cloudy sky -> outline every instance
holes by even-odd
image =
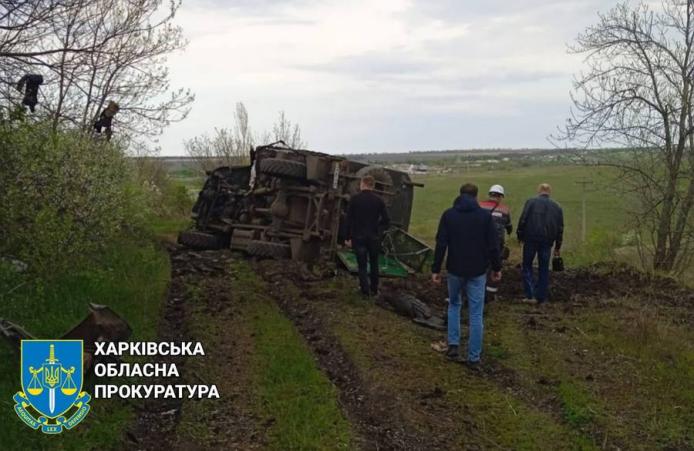
[[[169,58],[173,85],[190,87],[198,97],[187,120],[169,127],[160,141],[164,155],[184,154],[183,140],[217,127],[230,126],[236,101],[246,104],[253,130],[269,130],[279,110],[284,110],[291,121],[299,123],[310,148],[331,153],[378,152],[443,149],[513,147],[548,147],[547,137],[567,116],[572,75],[581,69],[581,57],[567,54],[566,47],[582,29],[596,21],[598,11],[607,11],[615,1],[577,0],[186,0],[177,18],[190,41],[186,50]]]

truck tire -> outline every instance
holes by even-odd
[[[259,171],[262,173],[278,177],[285,177],[299,179],[306,179],[306,167],[305,163],[297,161],[278,158],[264,158],[259,163]]]
[[[291,257],[291,247],[287,244],[271,242],[266,241],[254,240],[249,243],[247,247],[247,253],[253,256],[274,258],[279,259]]]
[[[180,232],[178,239],[178,243],[187,247],[197,250],[214,250],[224,248],[225,238],[219,235],[203,232],[192,230]]]
[[[368,175],[373,177],[376,183],[380,183],[386,185],[392,185],[393,181],[391,176],[385,168],[380,166],[365,166],[358,170],[355,175],[358,179],[351,183],[349,187],[350,191],[350,194],[354,195],[360,192],[360,183],[359,179]]]

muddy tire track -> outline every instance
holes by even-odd
[[[317,285],[305,279],[305,272],[286,265],[279,269],[271,262],[258,262],[256,267],[269,285],[271,294],[307,341],[321,368],[338,388],[342,407],[364,439],[362,446],[367,449],[453,449],[459,446],[451,441],[451,429],[440,422],[441,430],[434,434],[422,434],[417,432],[417,425],[408,423],[408,419],[398,413],[398,407],[388,394],[374,390],[360,376],[357,368],[321,318],[320,311],[311,305],[311,298],[315,301]],[[540,376],[529,385],[517,371],[503,364],[500,360],[488,357],[477,376],[494,384],[518,400],[547,414],[561,424],[568,425],[557,390],[559,381]],[[425,280],[409,279],[402,282],[406,288],[432,306],[445,298],[445,291],[433,288]],[[593,298],[594,293],[583,294],[581,288],[588,287],[589,292],[594,286],[581,283],[583,272],[579,270],[578,275],[560,277],[557,284],[560,289],[572,292],[574,303],[580,298],[585,302]],[[547,320],[547,312],[541,312],[531,308],[518,318],[526,324],[520,328],[526,331],[526,337],[536,329],[551,327]],[[598,424],[594,423],[582,431],[596,444],[605,446],[609,434]],[[438,409],[433,405],[423,405],[426,415],[432,417],[444,417],[450,414],[450,406]],[[298,288],[300,295],[288,294],[288,284]],[[618,447],[622,444],[610,437],[610,447]],[[556,307],[564,310],[574,304],[560,303]],[[478,436],[473,429],[469,434]],[[494,447],[492,443],[486,445]]]
[[[197,252],[169,244],[168,249],[171,263],[171,279],[166,300],[162,308],[162,318],[158,328],[157,341],[177,343],[196,340],[191,334],[190,322],[196,300],[190,288],[195,288],[204,298],[207,310],[214,314],[233,315],[228,308],[231,304],[231,278],[228,272],[228,263],[232,257],[229,252],[213,251]],[[146,399],[137,409],[137,418],[126,433],[125,445],[128,449],[149,450],[172,449],[206,449],[202,445],[180,438],[176,430],[179,424],[182,412],[188,402],[210,402],[205,400],[171,399]],[[158,363],[176,364],[180,378],[148,378],[142,383],[167,385],[180,384],[216,384],[217,381],[203,380],[199,372],[195,371],[195,365],[186,365],[188,356],[163,356],[155,358]],[[253,434],[246,434],[250,429],[243,421],[247,418],[243,415],[231,415],[237,406],[221,391],[219,400],[214,401],[219,404],[211,405],[217,417],[235,421],[239,434],[258,438]],[[225,443],[232,443],[238,437],[232,432],[223,437]],[[211,429],[228,425],[216,420],[213,425],[205,422]],[[203,343],[207,353],[215,354],[216,349],[206,349],[214,343]],[[243,449],[250,449],[249,442],[238,439],[246,445]]]
[[[257,271],[268,285],[269,293],[278,304],[283,313],[290,319],[304,338],[315,357],[320,368],[337,388],[339,404],[358,434],[357,443],[361,449],[376,450],[410,450],[453,449],[457,447],[453,442],[454,437],[443,420],[441,430],[434,434],[424,434],[419,431],[419,425],[413,424],[400,413],[398,406],[391,394],[380,391],[368,384],[361,376],[356,366],[338,340],[329,330],[325,323],[311,307],[310,303],[303,300],[304,296],[294,296],[286,289],[287,283],[304,290],[311,284],[306,284],[297,273],[287,272],[286,265],[281,272],[271,262],[260,262],[255,265]]]
[[[191,359],[186,366],[186,376],[198,383],[214,384],[219,388],[220,400],[185,400],[177,433],[178,438],[175,449],[187,451],[193,449],[241,449],[246,450],[263,449],[267,444],[267,433],[271,423],[253,409],[251,358],[254,352],[254,338],[248,324],[247,304],[255,300],[244,299],[236,290],[236,279],[231,268],[232,254],[222,250],[215,257],[205,263],[205,268],[214,272],[195,281],[194,288],[198,293],[194,304],[188,308],[189,336],[191,340],[205,343],[205,359]]]
[[[137,418],[126,434],[128,448],[142,450],[163,449],[171,447],[175,436],[174,432],[180,416],[181,405],[183,401],[179,399],[155,399],[151,398],[145,400],[144,405],[138,408]],[[156,340],[162,342],[166,341],[179,342],[186,341],[186,290],[184,277],[187,272],[186,263],[186,252],[170,244],[167,248],[171,261],[172,275],[166,300],[163,306],[163,315],[159,325]],[[185,364],[185,357],[179,356],[164,356],[156,361],[175,365],[182,375]],[[182,378],[148,379],[143,383],[160,384],[180,384],[185,383]]]

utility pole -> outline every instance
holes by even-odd
[[[582,219],[581,240],[585,245],[586,239],[586,232],[587,228],[586,223],[586,199],[587,187],[593,184],[593,182],[585,178],[575,182],[581,186],[582,190]]]

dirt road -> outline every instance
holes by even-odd
[[[489,449],[540,448],[627,449],[654,448],[691,449],[694,445],[694,345],[694,293],[666,279],[650,279],[624,267],[594,267],[553,274],[552,304],[542,308],[519,305],[520,279],[516,269],[507,267],[500,300],[486,307],[484,364],[479,374],[446,360],[430,349],[430,343],[443,337],[441,333],[416,326],[411,321],[357,297],[351,276],[328,277],[313,274],[288,262],[247,261],[228,252],[195,252],[174,248],[171,252],[173,274],[160,337],[204,341],[207,358],[180,362],[184,380],[218,384],[222,399],[145,405],[128,435],[128,445],[141,449],[353,448],[366,449]],[[396,288],[412,293],[438,311],[445,310],[445,292],[422,279],[395,282]],[[295,382],[267,362],[281,359],[289,373],[295,359],[305,366]]]

